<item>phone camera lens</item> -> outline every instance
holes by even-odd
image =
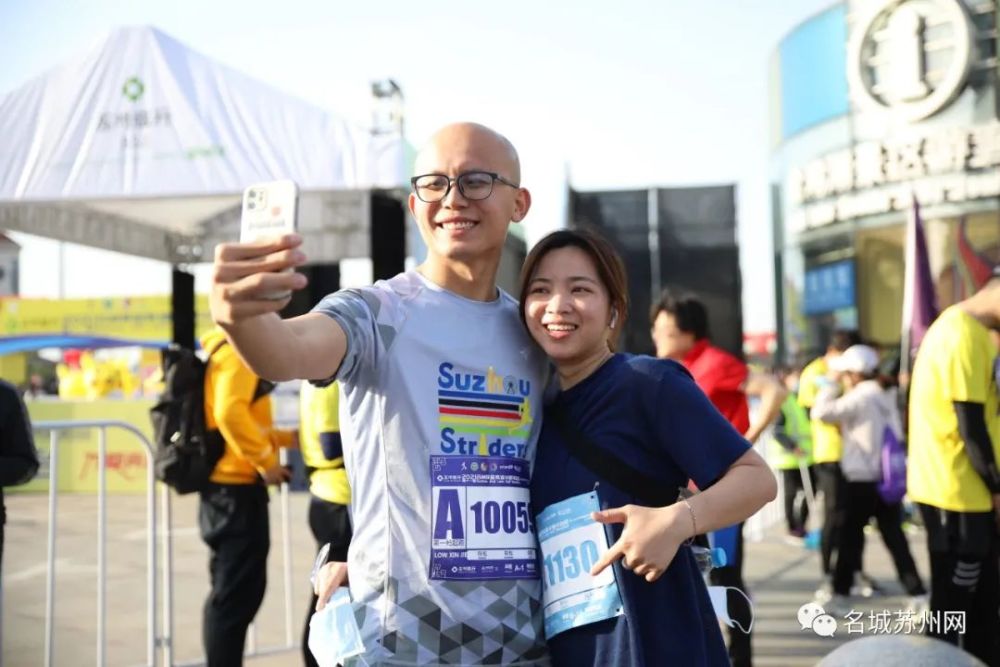
[[[255,209],[256,205],[254,201],[252,201],[252,200],[248,202],[248,209]]]

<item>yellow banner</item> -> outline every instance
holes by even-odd
[[[7,298],[0,299],[0,337],[46,334],[62,334],[117,338],[154,342],[169,341],[172,337],[170,296],[146,296],[87,299],[66,299],[62,300]],[[196,336],[201,336],[211,325],[207,295],[196,295]]]
[[[29,414],[34,425],[44,421],[85,420],[106,420],[123,421],[137,428],[151,441],[153,434],[148,412],[154,401],[149,399],[109,400],[85,401],[41,400],[28,402]],[[79,428],[56,431],[58,438],[57,482],[59,492],[96,492],[98,485],[98,428]],[[120,427],[108,427],[106,431],[106,482],[109,493],[132,493],[146,491],[147,450],[135,434]],[[26,485],[7,489],[11,491],[48,491],[51,433],[35,427],[35,437],[42,465],[37,477]]]

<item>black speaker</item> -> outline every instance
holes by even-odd
[[[692,293],[704,303],[708,311],[710,339],[714,344],[743,359],[742,288],[736,233],[735,187],[723,185],[685,188],[664,188],[657,191],[659,255],[661,285],[676,293]]]
[[[622,191],[584,192],[572,191],[571,196],[571,206],[573,226],[579,228],[593,228],[607,238],[621,256],[626,267],[629,290],[630,313],[623,327],[619,344],[621,350],[634,353],[651,353],[652,349],[646,313],[650,299],[651,265],[648,243],[648,192],[644,190],[624,190]]]
[[[171,307],[172,327],[172,341],[189,349],[194,349],[195,343],[195,283],[193,275],[174,266],[172,273]]]
[[[620,254],[626,266],[629,285],[630,315],[621,340],[622,349],[635,353],[652,354],[654,350],[650,335],[649,309],[659,298],[660,287],[669,287],[680,292],[692,292],[702,299],[709,311],[710,329],[714,343],[742,358],[742,323],[741,284],[738,249],[735,243],[735,190],[732,186],[656,189],[659,283],[653,286],[653,251],[650,247],[650,190],[571,192],[571,218],[577,227],[593,226],[606,236]]]
[[[371,197],[371,211],[370,240],[373,281],[391,278],[404,270],[406,251],[406,232],[405,213],[402,202],[395,198],[374,192]]]
[[[298,272],[306,276],[308,283],[307,287],[293,292],[292,299],[280,312],[281,318],[290,318],[305,314],[311,311],[314,306],[327,295],[336,291],[340,288],[340,274],[339,263],[322,263],[299,267]]]
[[[738,358],[743,359],[742,300],[742,287],[739,266],[739,252],[737,246],[699,247],[660,247],[662,285],[676,295],[691,293],[701,300],[709,314],[709,337],[713,344],[726,350]]]

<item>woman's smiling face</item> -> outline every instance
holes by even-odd
[[[525,318],[529,333],[556,364],[578,361],[607,350],[612,316],[608,291],[599,276],[596,266],[588,254],[578,247],[566,246],[551,250],[542,258],[530,280],[525,301]]]

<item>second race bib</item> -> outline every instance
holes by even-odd
[[[600,509],[596,492],[591,492],[564,500],[547,507],[537,516],[538,536],[543,559],[543,598],[545,635],[550,638],[568,629],[623,615],[623,607],[612,567],[608,567],[594,578],[589,572],[596,561],[609,549],[603,525],[594,521],[589,514]]]

